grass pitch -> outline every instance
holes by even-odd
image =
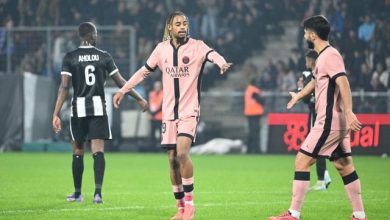
[[[71,163],[72,157],[70,153],[5,153],[0,155],[0,219],[163,219],[169,219],[176,210],[168,174],[168,162],[165,154],[128,154],[106,153],[106,172],[103,187],[104,205],[92,205],[92,197],[94,191],[92,157],[87,153],[84,160],[83,194],[85,199],[84,203],[66,203],[65,196],[73,191],[73,185],[71,173]],[[217,219],[263,219],[286,210],[290,203],[294,156],[240,156],[231,155],[227,156],[192,156],[195,169],[195,191],[196,219],[212,220]],[[354,161],[362,184],[365,208],[370,220],[381,220],[390,219],[390,159],[375,157],[355,157]],[[308,192],[302,211],[302,219],[307,220],[330,219],[340,220],[349,218],[351,210],[342,182],[332,165],[327,163],[333,181],[328,191],[320,192]],[[313,166],[311,178],[314,183],[317,175]]]

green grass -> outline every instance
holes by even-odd
[[[93,180],[92,157],[86,154],[83,187],[83,193],[86,200],[82,203],[65,203],[65,196],[73,191],[71,172],[71,155],[64,153],[5,153],[0,155],[0,219],[163,219],[167,219],[176,212],[168,174],[168,164],[165,154],[106,154],[106,172],[103,191],[104,205],[93,205],[91,201],[94,188]],[[193,156],[195,171],[195,203],[197,207],[197,219],[266,219],[270,215],[276,214],[287,209],[291,199],[291,189],[294,156],[232,156]],[[362,183],[365,208],[370,220],[382,220],[390,218],[390,162],[389,158],[369,157],[355,157],[354,161]],[[302,211],[302,220],[330,219],[348,219],[352,211],[342,183],[331,164],[327,164],[333,181],[328,192],[308,192]],[[313,168],[312,183],[316,176]]]

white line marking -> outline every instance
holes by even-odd
[[[79,212],[84,211],[82,212],[97,211],[118,211],[140,209],[144,209],[148,208],[157,209],[174,209],[176,205],[172,205],[154,206],[133,206],[111,207],[102,207],[105,205],[97,205],[96,208],[70,208],[48,209],[31,209],[9,210],[1,210],[0,214],[20,214],[33,213],[50,212],[54,213],[65,212],[72,212],[76,211]],[[227,201],[224,203],[208,203],[195,205],[198,207],[223,207],[252,206],[277,205],[285,204],[289,205],[290,201],[280,201],[258,202],[235,202]],[[343,200],[311,200],[310,203],[329,204],[334,204],[338,202],[346,202]],[[365,201],[376,202],[381,202],[390,201],[390,199],[365,199]]]

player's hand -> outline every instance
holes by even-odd
[[[140,99],[142,100],[137,100],[137,102],[140,106],[141,107],[143,112],[146,112],[149,108],[148,102],[144,99]]]
[[[52,122],[53,130],[56,133],[60,132],[62,128],[61,127],[61,120],[58,116],[54,115],[53,118]]]
[[[299,101],[298,93],[293,92],[289,92],[290,96],[291,94],[291,99],[288,103],[287,105],[287,109],[290,109],[295,106],[295,103],[296,105]]]
[[[113,103],[114,107],[118,109],[120,104],[124,97],[124,94],[120,92],[118,92],[114,95],[113,99]]]
[[[299,77],[298,82],[297,80],[297,84],[298,90],[302,90],[298,88],[303,88],[304,86],[304,84],[303,77]]]
[[[220,73],[221,75],[225,73],[233,64],[234,63],[225,63],[225,65],[224,63],[220,69]]]
[[[361,129],[362,127],[362,125],[353,112],[347,112],[346,115],[347,122],[349,126],[353,131],[357,131]]]

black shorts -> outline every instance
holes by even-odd
[[[107,116],[89,116],[87,117],[71,117],[70,130],[73,141],[82,142],[93,139],[101,139],[108,140],[112,139],[112,136]]]

